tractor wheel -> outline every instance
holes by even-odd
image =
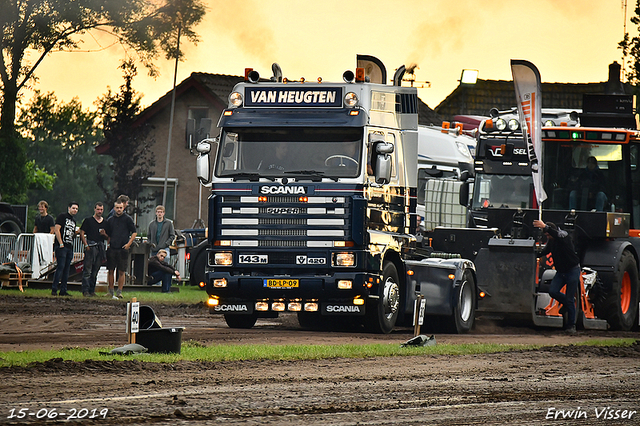
[[[395,325],[399,315],[401,296],[400,282],[397,270],[393,263],[387,262],[383,269],[383,279],[378,292],[379,297],[377,301],[369,306],[366,313],[366,325],[369,330],[373,332],[386,334],[390,333]]]
[[[248,315],[230,314],[225,314],[224,317],[227,324],[230,328],[244,329],[248,329],[252,328],[255,324],[257,320],[257,315],[253,314]]]
[[[464,271],[463,278],[461,284],[455,293],[455,297],[453,309],[453,314],[450,318],[451,331],[458,334],[466,333],[470,331],[473,326],[475,318],[476,294],[476,288],[473,274],[469,271]]]
[[[610,291],[605,300],[601,311],[603,316],[609,323],[611,329],[627,331],[631,330],[637,317],[638,301],[638,273],[637,264],[633,255],[626,250],[621,256],[616,275]]]
[[[18,217],[11,213],[0,213],[0,233],[12,233],[18,236],[22,232],[23,226],[22,228],[22,223]]]

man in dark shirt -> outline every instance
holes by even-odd
[[[69,296],[67,289],[67,283],[70,266],[73,256],[73,242],[76,232],[76,225],[75,216],[78,211],[78,203],[72,201],[68,206],[68,212],[60,214],[56,219],[54,230],[55,235],[54,248],[56,257],[57,265],[52,284],[52,295],[56,296],[58,289],[58,284],[60,288],[60,296]]]
[[[151,278],[149,284],[153,284],[162,281],[162,293],[169,293],[171,288],[172,276],[175,275],[179,280],[180,276],[179,271],[174,268],[165,261],[168,254],[166,250],[162,249],[158,251],[158,253],[150,258],[148,264],[148,271]]]
[[[52,216],[48,214],[48,208],[49,206],[47,202],[42,199],[38,204],[38,209],[40,213],[35,219],[35,223],[33,233],[54,233],[55,222]]]
[[[538,256],[541,257],[551,253],[556,273],[551,282],[549,295],[564,306],[560,309],[561,313],[567,312],[568,318],[565,328],[568,333],[576,333],[575,323],[576,319],[575,295],[579,286],[581,270],[579,260],[570,237],[567,232],[558,228],[554,223],[550,222],[546,223],[540,220],[534,220],[532,225],[543,230],[548,239],[546,246]],[[566,292],[563,294],[560,290],[566,283]]]
[[[132,218],[124,212],[125,204],[121,201],[116,201],[114,208],[115,214],[106,221],[104,229],[101,234],[109,237],[109,246],[107,253],[108,287],[109,295],[115,299],[123,298],[122,294],[129,255],[129,250],[137,234],[135,225]],[[118,290],[114,296],[115,272],[116,268],[118,271]]]
[[[80,236],[85,248],[84,252],[82,284],[82,292],[84,297],[95,296],[95,289],[98,271],[106,258],[105,247],[104,243],[105,237],[100,234],[100,229],[104,229],[104,217],[103,219],[104,206],[102,202],[97,202],[94,207],[94,215],[84,219],[80,229]]]

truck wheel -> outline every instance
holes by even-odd
[[[631,330],[637,317],[638,299],[638,271],[635,259],[631,253],[627,251],[622,254],[615,279],[603,305],[603,316],[609,323],[611,329],[627,331]]]
[[[257,316],[254,314],[247,315],[229,314],[225,314],[224,317],[227,324],[230,328],[248,329],[252,328],[255,324],[257,320]]]
[[[18,235],[21,233],[23,228],[20,219],[12,213],[0,213],[0,233],[12,233]]]
[[[383,281],[379,288],[379,298],[376,303],[372,303],[369,310],[367,308],[367,327],[374,332],[387,334],[391,332],[396,323],[399,313],[401,296],[399,280],[397,269],[393,263],[387,262],[383,269]]]
[[[460,334],[469,332],[473,326],[475,318],[476,287],[473,275],[470,271],[464,271],[462,282],[456,291],[453,309],[453,314],[451,319],[452,332]]]

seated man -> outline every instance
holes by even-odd
[[[571,190],[569,197],[569,209],[576,209],[578,206],[578,197],[581,196],[581,210],[587,210],[594,207],[596,211],[604,211],[607,198],[604,192],[605,186],[605,181],[604,176],[598,166],[596,158],[592,156],[587,159],[587,166],[582,172],[575,183],[575,188]]]
[[[180,273],[165,261],[167,255],[167,251],[161,248],[156,255],[151,257],[148,262],[148,272],[151,278],[147,285],[151,285],[161,281],[162,283],[162,293],[169,293],[170,291],[173,276],[174,274],[178,280],[180,277]]]

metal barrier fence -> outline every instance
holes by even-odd
[[[17,238],[16,234],[10,233],[0,233],[0,263],[7,263],[13,261],[13,255]]]
[[[23,261],[32,265],[33,277],[38,278],[41,272],[49,270],[55,263],[55,256],[53,248],[53,241],[45,243],[52,249],[48,254],[43,254],[43,250],[38,250],[34,233],[25,233],[17,236],[14,234],[3,234],[0,234],[0,260],[2,263],[13,262],[19,263]],[[73,258],[72,263],[82,260],[84,256],[84,246],[79,236],[75,236],[73,243]]]

